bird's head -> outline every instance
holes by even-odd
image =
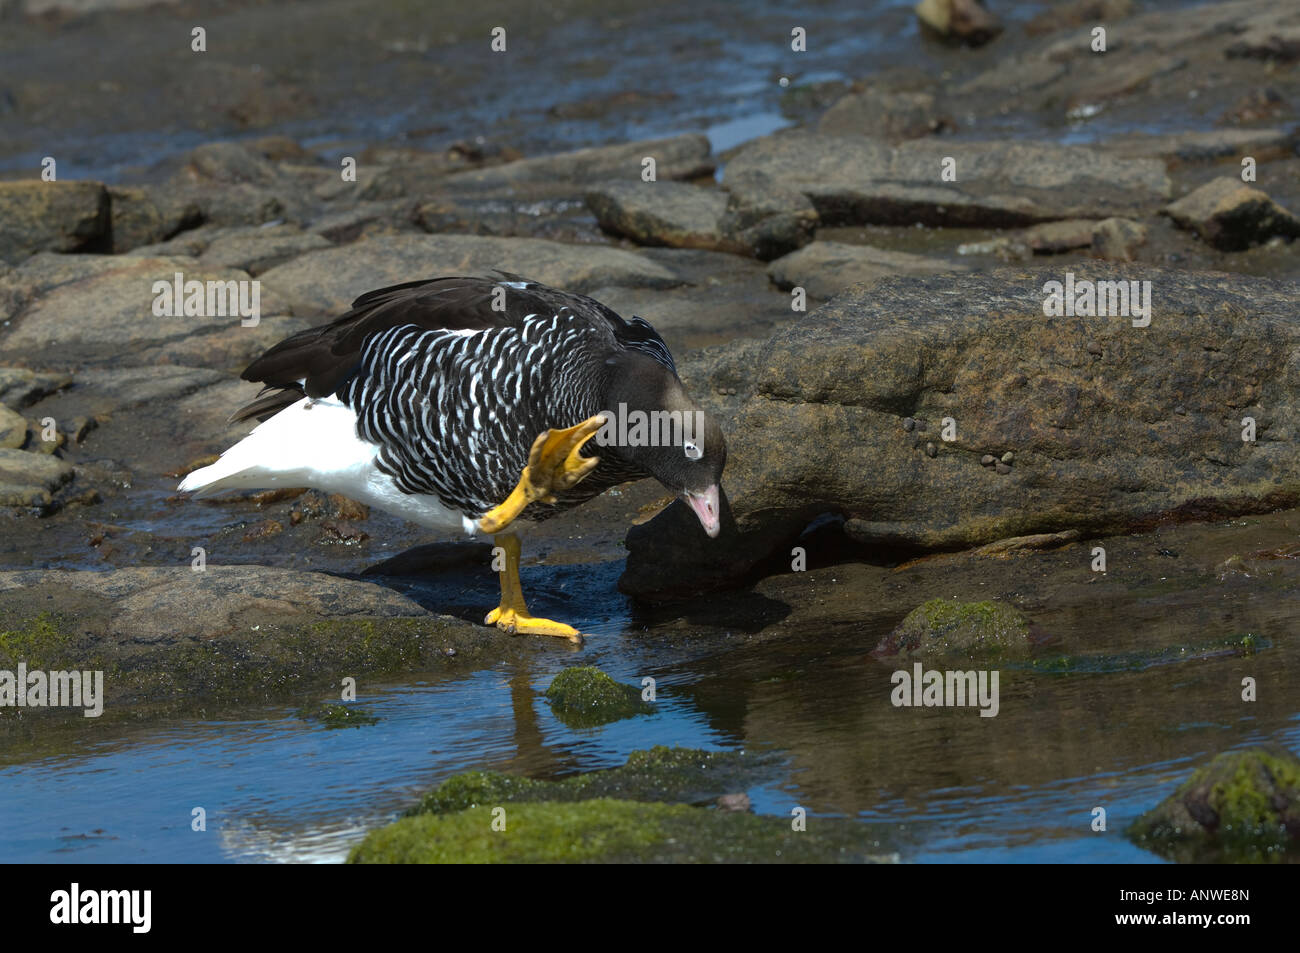
[[[690,506],[709,537],[716,537],[720,530],[720,484],[727,453],[725,439],[717,420],[693,404],[675,374],[649,358],[618,362],[620,373],[614,377],[608,392],[610,405],[605,409],[606,423],[593,441],[646,471]]]

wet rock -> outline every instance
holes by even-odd
[[[279,181],[280,174],[274,164],[256,151],[236,142],[215,142],[202,145],[192,150],[186,158],[180,176],[193,180],[202,180],[230,184],[242,184],[269,185]]]
[[[0,448],[0,505],[38,508],[43,509],[50,506],[53,498],[52,494],[73,478],[74,470],[71,465],[57,457],[8,448]]]
[[[877,645],[872,654],[879,658],[896,658],[958,656],[986,661],[991,661],[1024,653],[1028,645],[1029,623],[1021,613],[1010,605],[995,601],[964,603],[943,599],[933,599],[912,610],[896,628]]]
[[[1096,225],[1093,220],[1076,220],[1072,219],[1033,226],[1021,233],[1020,239],[1033,253],[1050,254],[1091,246]]]
[[[1300,236],[1300,218],[1276,203],[1265,193],[1234,178],[1221,176],[1171,204],[1164,210],[1179,226],[1193,231],[1203,240],[1221,250],[1236,251],[1263,242],[1276,235],[1290,239]]]
[[[1240,36],[1234,37],[1224,54],[1230,58],[1247,58],[1291,64],[1300,58],[1300,24],[1293,16],[1290,22],[1279,22],[1280,17],[1272,21],[1251,23]]]
[[[668,179],[686,180],[711,175],[716,167],[707,137],[701,134],[687,134],[674,137],[583,149],[567,153],[523,159],[486,169],[463,172],[447,177],[447,187],[470,191],[489,191],[541,185],[553,190],[572,192],[574,186],[589,187],[590,183],[604,180],[641,181],[644,158],[654,157],[656,177],[660,181]]]
[[[21,449],[27,438],[27,422],[24,417],[0,403],[0,449]]]
[[[868,89],[860,93],[852,93],[836,102],[821,118],[816,129],[821,134],[877,137],[892,142],[924,137],[943,129],[946,123],[937,114],[934,94],[919,91],[911,92]]]
[[[38,401],[71,385],[72,377],[68,374],[37,372],[26,368],[10,367],[0,367],[0,402],[14,408],[21,409],[30,406]]]
[[[981,0],[921,0],[914,8],[918,20],[927,28],[941,37],[975,47],[982,46],[1000,34],[1004,28],[997,16],[988,10]]]
[[[228,282],[248,282],[251,277],[244,271],[204,266],[191,258],[155,258],[124,256],[74,256],[80,260],[68,263],[33,259],[16,270],[8,280],[23,286],[28,303],[11,320],[9,330],[0,337],[0,352],[19,352],[29,359],[43,354],[59,362],[115,358],[133,350],[242,326],[242,317],[232,313],[185,316],[154,316],[155,281],[174,284],[176,273],[181,273],[184,281],[220,282],[223,293],[229,290]],[[260,289],[261,313],[286,313],[287,306],[264,286]],[[223,310],[233,311],[233,300]]]
[[[1219,123],[1230,124],[1254,123],[1277,119],[1291,114],[1291,108],[1285,99],[1274,87],[1258,87],[1247,92],[1219,119]]]
[[[337,729],[367,726],[379,723],[380,719],[355,704],[348,705],[331,703],[323,703],[316,707],[300,710],[297,715],[302,720],[318,723],[327,729]]]
[[[911,225],[1012,227],[1065,218],[1128,214],[1145,209],[1156,210],[1170,195],[1170,184],[1161,161],[1145,159],[1121,159],[1092,148],[1021,142],[946,142],[916,139],[896,146],[866,137],[779,133],[743,146],[727,165],[728,182],[763,176],[809,197],[825,225]],[[955,159],[956,181],[944,182],[939,176],[946,158]]]
[[[716,190],[670,181],[655,182],[625,181],[605,183],[587,193],[586,202],[602,228],[614,234],[629,238],[641,245],[661,245],[684,248],[721,248],[724,243],[719,222],[729,203],[726,194]]]
[[[966,266],[944,260],[868,246],[826,241],[815,242],[772,262],[768,268],[769,277],[777,287],[787,290],[796,286],[804,288],[810,297],[824,299],[829,298],[848,287],[866,282],[873,282],[888,275],[931,274],[968,270]]]
[[[0,181],[0,261],[18,262],[39,251],[70,252],[105,243],[110,220],[108,192],[102,184],[95,182]]]
[[[147,403],[164,405],[169,404],[226,378],[217,370],[179,366],[146,367],[86,368],[79,375],[78,386],[85,389],[88,400],[97,405],[96,410],[106,411],[128,409]]]
[[[627,534],[629,557],[620,588],[634,595],[661,595],[734,585],[765,558],[787,553],[806,525],[821,514],[841,514],[863,544],[928,549],[981,545],[1011,536],[1061,531],[1124,532],[1162,518],[1205,519],[1217,514],[1263,512],[1300,502],[1300,459],[1289,422],[1300,418],[1300,382],[1289,368],[1300,338],[1292,285],[1265,279],[1143,269],[1154,288],[1149,327],[1134,328],[1131,317],[1045,317],[1044,284],[1063,277],[1057,268],[999,271],[984,275],[887,278],[846,292],[761,343],[741,342],[683,358],[678,367],[688,390],[719,418],[729,443],[722,534],[709,541],[679,503]],[[955,420],[957,438],[929,461],[901,424],[906,419]],[[1135,276],[1115,266],[1079,263],[1070,269],[1080,281],[1127,281]],[[989,447],[1015,446],[1014,468],[995,479],[979,461]],[[1240,420],[1247,415],[1267,437],[1243,443]],[[714,382],[741,383],[739,396],[720,398]],[[1102,363],[1087,351],[1089,342],[1103,347]]]
[[[1124,833],[1135,843],[1176,862],[1259,862],[1300,855],[1300,759],[1285,749],[1255,748],[1221,754],[1195,771],[1172,795],[1137,819]]]
[[[411,276],[484,272],[500,269],[573,291],[584,292],[606,284],[640,287],[665,288],[678,284],[678,279],[665,268],[631,252],[607,247],[580,247],[542,240],[454,235],[392,235],[362,240],[346,247],[311,252],[261,275],[263,286],[291,303],[294,315],[335,315],[345,312],[354,298],[375,288],[411,280]]]
[[[571,727],[592,727],[640,714],[653,712],[653,707],[641,700],[640,690],[634,686],[621,684],[597,668],[589,666],[567,668],[557,675],[547,690],[546,696],[558,718]]]
[[[284,225],[234,230],[220,236],[207,245],[199,258],[200,266],[215,268],[237,268],[255,276],[309,251],[332,247],[332,243],[320,235],[303,231],[295,225]]]
[[[17,636],[0,644],[0,659],[9,669],[21,657],[32,667],[104,669],[114,674],[104,680],[108,705],[147,701],[178,703],[202,698],[251,699],[313,686],[337,686],[341,677],[389,672],[438,670],[451,663],[444,649],[455,646],[457,665],[513,657],[519,641],[478,625],[430,613],[416,603],[378,584],[324,574],[254,566],[219,565],[222,554],[209,548],[206,570],[193,571],[188,550],[178,554],[178,565],[108,571],[31,570],[0,572],[0,618]]]
[[[739,792],[719,796],[715,802],[721,811],[745,813],[752,809],[751,801],[747,794]]]

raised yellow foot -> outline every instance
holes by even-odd
[[[528,463],[523,469],[519,482],[504,502],[490,510],[478,522],[479,529],[486,533],[498,533],[510,524],[532,502],[554,503],[556,493],[574,487],[598,465],[599,457],[584,458],[579,455],[582,446],[603,427],[605,417],[596,415],[571,428],[546,431],[537,437],[531,448]]]
[[[518,536],[510,532],[496,537],[497,545],[504,549],[505,561],[499,573],[501,590],[500,605],[486,615],[485,624],[494,625],[510,634],[523,634],[561,637],[579,645],[584,640],[578,630],[566,624],[532,616],[529,612],[523,596],[518,570],[521,547]]]

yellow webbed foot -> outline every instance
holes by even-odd
[[[570,428],[547,430],[536,438],[530,450],[528,463],[523,470],[518,484],[504,502],[490,510],[478,521],[479,529],[486,533],[498,533],[512,522],[532,502],[555,502],[555,493],[572,488],[589,474],[599,463],[599,457],[580,457],[581,448],[598,432],[605,422],[604,416],[596,415]]]
[[[485,624],[496,626],[509,634],[541,635],[564,638],[575,644],[582,644],[583,638],[578,630],[566,624],[529,615],[526,608],[518,609],[501,606],[488,613],[485,619]]]

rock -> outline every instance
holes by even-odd
[[[736,753],[658,747],[631,753],[625,765],[549,781],[485,771],[466,772],[448,779],[396,822],[371,832],[349,857],[349,863],[654,861],[737,862],[799,861],[850,862],[897,860],[897,854],[881,856],[881,841],[890,837],[881,827],[845,819],[824,819],[806,831],[792,832],[788,819],[752,816],[741,810],[738,790],[772,779],[774,762]],[[482,836],[500,808],[506,812],[509,837]],[[729,810],[715,811],[694,805],[725,798]]]
[[[1283,158],[1293,153],[1298,141],[1297,131],[1274,128],[1226,129],[1161,134],[1132,133],[1108,139],[1100,147],[1115,155],[1127,158],[1159,158],[1184,162],[1210,162],[1250,155],[1260,162]]]
[[[1300,379],[1291,368],[1300,336],[1292,283],[1143,268],[1153,287],[1149,327],[1134,328],[1131,317],[1045,317],[1044,284],[1063,278],[1058,268],[947,277],[895,277],[851,289],[762,342],[738,342],[680,359],[678,369],[689,392],[718,417],[729,442],[722,534],[708,541],[680,503],[628,532],[629,557],[620,588],[634,595],[697,592],[734,584],[770,555],[786,553],[809,522],[824,514],[840,514],[862,544],[927,550],[981,545],[1007,537],[1049,532],[1120,533],[1164,519],[1200,519],[1287,507],[1300,500],[1300,456],[1293,421],[1300,419]],[[957,436],[934,460],[917,451],[917,434],[904,430],[908,417],[917,421],[955,418]],[[1134,276],[1114,266],[1089,263],[1072,266],[1076,281],[1121,281]],[[1012,471],[1000,476],[979,463],[989,447],[1015,447]],[[1243,443],[1240,422],[1248,415],[1265,437]],[[738,396],[719,398],[720,388],[735,386]]]
[[[128,409],[146,403],[169,404],[226,378],[216,370],[178,366],[142,367],[86,368],[78,376],[78,386],[85,389],[89,398],[100,403],[104,410]]]
[[[1025,26],[1025,32],[1032,37],[1071,28],[1098,23],[1111,23],[1131,16],[1134,11],[1134,0],[1070,0],[1070,2],[1056,4],[1033,17]]]
[[[1120,218],[1110,218],[1097,223],[1094,229],[1092,239],[1092,252],[1094,256],[1108,260],[1133,261],[1137,248],[1146,243],[1148,232],[1146,226],[1128,219]]]
[[[184,366],[238,372],[271,347],[293,334],[319,323],[313,319],[279,315],[261,318],[255,327],[234,326],[207,334],[189,336],[168,341],[142,349],[136,356],[140,363]]]
[[[197,226],[202,221],[203,211],[195,200],[175,196],[168,190],[146,187],[113,186],[108,189],[110,201],[110,219],[112,252],[120,253],[143,246],[164,242],[183,230]]]
[[[541,238],[576,244],[608,244],[606,236],[596,224],[584,201],[570,196],[558,198],[466,195],[439,193],[418,206],[415,217],[417,224],[427,232]]]
[[[1050,254],[1091,246],[1097,222],[1090,220],[1071,220],[1051,222],[1034,226],[1021,233],[1020,239],[1033,253]]]
[[[946,123],[936,115],[935,97],[929,92],[897,92],[870,89],[861,93],[852,93],[839,100],[822,117],[816,126],[819,133],[830,135],[871,136],[893,142],[924,137],[942,129]]]
[[[877,645],[872,654],[879,658],[895,658],[960,656],[981,661],[994,661],[1023,653],[1027,647],[1030,625],[1021,613],[1010,605],[995,601],[960,603],[945,599],[933,599],[912,610],[894,630]]]
[[[275,164],[256,151],[236,142],[214,142],[199,146],[189,153],[179,177],[194,181],[208,181],[229,184],[239,184],[272,185],[281,178]]]
[[[1290,23],[1268,22],[1256,25],[1252,23],[1236,37],[1224,51],[1227,57],[1257,59],[1282,63],[1291,63],[1300,58],[1300,25],[1293,17]]]
[[[1220,177],[1204,185],[1168,206],[1164,211],[1181,227],[1194,231],[1200,238],[1217,248],[1229,251],[1242,250],[1276,235],[1290,239],[1300,236],[1300,218],[1276,203],[1265,193],[1231,177]]]
[[[601,227],[610,233],[629,238],[641,245],[664,245],[672,247],[718,249],[724,244],[719,222],[728,205],[728,196],[719,191],[671,181],[642,182],[638,180],[605,183],[587,192],[585,200]]]
[[[0,505],[31,507],[45,509],[51,505],[53,493],[73,478],[73,466],[56,457],[7,448],[0,448]]]
[[[644,158],[655,158],[656,180],[685,180],[711,175],[716,167],[707,137],[701,134],[686,134],[673,137],[583,149],[566,153],[519,160],[485,169],[457,173],[446,178],[445,186],[464,191],[498,191],[527,186],[544,186],[543,191],[574,193],[574,187],[580,187],[579,194],[593,182],[612,180],[631,182],[641,181]]]
[[[589,666],[567,668],[557,675],[547,690],[546,696],[558,718],[571,727],[593,727],[639,714],[652,712],[654,708],[641,700],[640,691],[637,687],[619,683],[597,668]]]
[[[895,146],[872,138],[798,133],[769,136],[741,147],[727,165],[728,184],[760,175],[809,197],[824,225],[908,225],[1012,227],[1065,218],[1128,214],[1147,209],[1156,210],[1170,195],[1170,184],[1162,163],[1152,159],[1121,159],[1092,148],[1023,142],[947,142],[914,139]],[[939,178],[946,157],[956,160],[956,181],[946,183]]]
[[[21,409],[28,407],[42,399],[71,385],[72,377],[66,374],[37,372],[24,368],[0,367],[0,402],[14,408]]]
[[[949,39],[974,47],[982,46],[1000,34],[1003,28],[998,18],[986,8],[982,0],[921,0],[914,8],[918,20],[927,28],[945,39]]]
[[[134,350],[243,326],[239,314],[162,317],[153,315],[155,281],[173,284],[179,272],[185,281],[220,282],[223,293],[229,290],[228,282],[249,282],[251,277],[244,271],[206,267],[191,258],[154,258],[127,256],[74,256],[80,260],[70,263],[41,260],[20,267],[9,280],[25,286],[24,294],[32,301],[11,320],[9,331],[0,338],[0,352],[20,352],[28,359],[42,355],[60,362],[117,358]],[[261,314],[284,314],[289,308],[263,285],[259,291]],[[231,300],[223,310],[235,311]],[[245,288],[251,302],[251,285]]]
[[[763,260],[777,258],[809,243],[819,220],[816,210],[810,200],[797,190],[789,189],[758,176],[752,176],[745,180],[728,184],[728,205],[720,223],[723,234],[727,236],[730,249]]]
[[[333,247],[331,242],[319,235],[303,231],[294,224],[233,230],[212,241],[199,257],[201,266],[216,268],[237,268],[255,276],[309,251]]]
[[[513,657],[519,641],[482,626],[434,614],[382,585],[321,573],[253,566],[218,565],[222,554],[210,550],[204,571],[192,571],[187,550],[179,565],[118,569],[110,571],[32,570],[0,572],[0,618],[12,637],[0,640],[0,667],[9,668],[21,657],[33,668],[107,669],[115,674],[104,682],[107,706],[145,701],[179,704],[198,699],[254,699],[337,685],[340,671],[356,676],[386,672],[440,670],[451,663],[444,649],[455,646],[458,664]],[[62,461],[22,454],[52,465]],[[0,482],[4,479],[4,462],[0,457]]]
[[[867,246],[825,241],[817,241],[774,261],[768,267],[769,277],[777,287],[787,290],[796,286],[804,288],[810,297],[822,299],[830,298],[845,288],[865,282],[872,282],[889,275],[912,274],[932,274],[969,270],[966,266],[928,257]]]
[[[19,262],[36,252],[47,251],[67,252],[85,250],[105,243],[110,221],[108,192],[102,184],[95,182],[0,181],[0,261]]]
[[[416,202],[404,199],[387,201],[359,202],[351,208],[315,218],[308,225],[308,230],[336,244],[347,244],[362,238],[401,232],[418,232]]]
[[[1289,856],[1300,856],[1300,759],[1286,749],[1255,748],[1219,754],[1213,761],[1198,768],[1174,793],[1132,823],[1124,834],[1138,845],[1176,862],[1223,863],[1274,861]]]
[[[577,247],[544,240],[453,235],[393,235],[366,239],[344,247],[311,252],[261,275],[264,288],[290,302],[295,315],[335,315],[343,313],[357,296],[376,288],[412,280],[411,275],[423,276],[504,270],[572,291],[583,292],[605,285],[664,288],[680,283],[669,270],[629,251],[605,247]]]
[[[0,403],[0,449],[21,449],[27,438],[27,422],[25,418],[4,405]]]

